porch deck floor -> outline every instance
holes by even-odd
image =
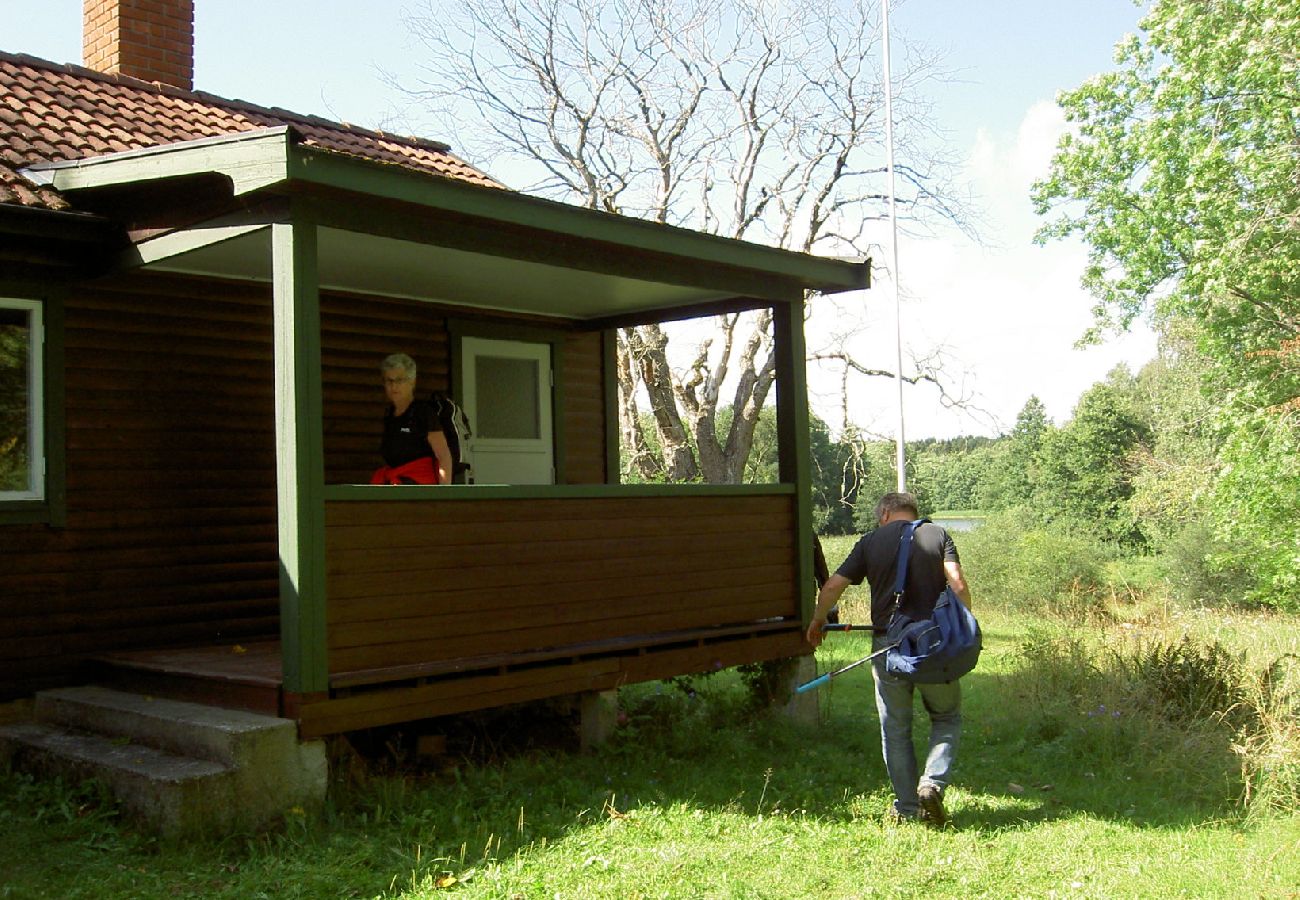
[[[265,639],[243,643],[179,648],[165,648],[110,652],[96,656],[92,661],[97,667],[96,680],[109,686],[138,693],[249,711],[272,716],[283,716],[281,648],[279,640]]]
[[[97,655],[96,660],[116,667],[165,675],[181,676],[278,690],[283,682],[280,642],[275,640],[237,644],[182,648],[123,651]]]

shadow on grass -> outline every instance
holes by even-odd
[[[301,896],[378,895],[391,889],[394,870],[415,881],[492,862],[503,865],[526,859],[535,848],[589,839],[591,827],[629,820],[690,822],[695,811],[724,826],[733,818],[752,825],[842,830],[847,841],[869,845],[885,839],[884,812],[891,798],[880,753],[870,674],[863,666],[818,692],[824,720],[816,729],[753,707],[736,673],[629,687],[621,693],[626,719],[607,744],[592,754],[579,754],[573,716],[547,704],[424,723],[424,748],[443,752],[421,757],[417,729],[355,735],[356,757],[335,767],[330,801],[321,820],[293,819],[268,834],[236,836],[219,845],[167,850],[139,840],[104,815],[92,822],[76,808],[50,827],[31,820],[53,804],[52,794],[0,796],[0,813],[15,857],[28,874],[15,885],[41,884],[30,896],[278,896],[288,882]],[[1063,684],[1060,660],[1020,660],[1004,666],[997,646],[986,665],[963,681],[967,720],[948,806],[957,830],[995,833],[1083,815],[1150,828],[1176,828],[1231,817],[1241,784],[1227,735],[1180,733],[1088,693],[1099,683],[1087,677]],[[822,652],[824,671],[865,655],[866,644],[845,640]],[[57,871],[34,848],[60,846]],[[918,740],[928,728],[918,709]]]
[[[819,694],[824,724],[812,729],[768,711],[755,711],[733,673],[668,684],[639,685],[622,692],[626,720],[608,744],[592,755],[578,755],[571,721],[533,709],[513,719],[506,713],[466,737],[449,736],[449,758],[431,781],[448,785],[463,816],[493,808],[492,791],[511,796],[509,811],[534,815],[528,839],[558,840],[574,822],[646,807],[687,807],[752,816],[806,816],[828,824],[882,821],[891,796],[882,760],[869,671],[864,667],[837,679]],[[1087,695],[1070,695],[1057,704],[1026,688],[1058,677],[1056,660],[1039,665],[1031,660],[1007,674],[996,662],[964,679],[966,720],[949,806],[956,828],[998,830],[1080,815],[1149,827],[1174,828],[1232,817],[1242,786],[1229,732],[1205,729],[1194,736],[1168,723],[1145,721],[1132,710],[1114,709]],[[845,664],[867,649],[844,644],[822,659],[823,670]],[[928,735],[928,722],[918,702],[916,725],[918,744]]]

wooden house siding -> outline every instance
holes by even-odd
[[[378,364],[392,352],[406,352],[416,360],[418,373],[417,395],[426,396],[432,390],[453,391],[448,308],[429,303],[325,294],[322,298],[322,357],[325,481],[331,484],[366,483],[377,464],[383,402]],[[599,484],[605,482],[605,424],[601,335],[597,332],[567,334],[562,340],[562,369],[556,373],[564,398],[562,418],[565,484]],[[470,318],[457,309],[455,315],[461,322],[511,322],[510,317]]]
[[[417,362],[418,394],[425,397],[431,391],[450,389],[450,348],[446,310],[426,303],[331,295],[324,295],[321,302],[322,356],[322,386],[326,483],[366,483],[380,461],[378,454],[384,405],[379,366],[384,357],[396,352],[407,352]]]
[[[564,446],[564,482],[568,484],[601,484],[607,481],[605,444],[606,426],[602,341],[600,332],[571,334],[564,344],[562,369],[558,374],[564,395],[563,424],[565,437]]]
[[[459,660],[682,630],[718,627],[799,614],[792,533],[793,501],[789,495],[688,498],[647,497],[489,501],[329,502],[326,509],[327,603],[330,677],[353,681],[356,672]]]
[[[29,524],[0,524],[0,700],[75,679],[84,656],[118,649],[243,640],[280,634],[270,287],[137,273],[76,288],[65,299],[66,528]],[[386,354],[402,349],[418,359],[422,390],[448,387],[447,309],[412,301],[328,295],[322,298],[323,421],[327,483],[365,483],[376,464],[383,399],[377,366]],[[600,343],[596,335],[573,335],[565,349],[566,371],[578,380],[565,414],[571,478],[603,481],[604,429],[599,399]]]
[[[130,277],[72,290],[65,300],[66,527],[0,525],[0,691],[9,698],[74,678],[82,656],[115,648],[240,639],[277,633],[278,600],[269,304],[266,291],[160,278]]]

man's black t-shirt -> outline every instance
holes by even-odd
[[[415,399],[401,416],[394,416],[393,406],[389,406],[385,414],[381,453],[386,465],[393,467],[401,466],[423,457],[433,457],[433,452],[428,440],[431,423],[435,422],[432,406],[426,401]]]
[[[873,627],[884,628],[891,614],[892,594],[897,572],[896,568],[900,539],[907,523],[896,520],[867,533],[856,544],[836,573],[854,584],[861,584],[864,579],[870,583],[872,597],[871,610]],[[947,584],[944,561],[960,562],[957,551],[951,538],[943,528],[932,523],[926,522],[917,527],[914,536],[901,610],[903,614],[913,618],[928,617]]]

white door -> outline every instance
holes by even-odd
[[[469,442],[475,484],[550,484],[554,482],[551,352],[550,344],[466,337],[462,341],[461,371],[463,403],[474,436]]]

